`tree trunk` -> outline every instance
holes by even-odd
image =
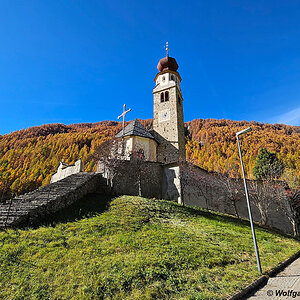
[[[235,214],[238,219],[240,219],[240,216],[239,216],[236,204],[236,200],[234,200],[236,199],[232,200],[232,203],[234,208]]]
[[[296,224],[297,223],[293,222],[293,235],[296,236],[297,236],[297,229]]]
[[[291,221],[293,228],[293,236],[297,236],[298,234],[296,221],[295,220],[291,220]]]
[[[184,196],[182,192],[179,196],[181,198],[179,198],[181,202],[180,204],[183,206],[185,206],[184,203]]]
[[[266,212],[265,212],[263,207],[259,204],[258,207],[260,214],[261,218],[260,225],[266,225],[267,221],[267,216]]]

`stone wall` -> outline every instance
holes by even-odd
[[[227,186],[229,183],[227,178],[221,178],[216,174],[210,173],[194,165],[193,170],[187,170],[192,173],[186,177],[182,176],[183,181],[181,185],[182,200],[186,205],[199,207],[236,216],[238,214],[239,217],[243,219],[249,219],[246,199],[244,189],[243,181],[233,181],[230,183],[236,191],[235,196],[235,201],[232,201],[229,196]],[[282,189],[282,206],[278,205],[274,194],[274,198],[269,192],[269,206],[265,208],[267,220],[265,226],[279,230],[289,234],[293,233],[292,225],[285,213],[285,209],[289,209],[284,204],[288,201],[282,188],[278,187],[278,189]],[[253,204],[254,200],[250,195],[250,203],[254,222],[261,223],[261,215],[259,209]],[[263,188],[262,185],[258,185],[258,192],[261,193]],[[248,190],[251,190],[251,183],[249,180],[248,185]]]
[[[54,214],[62,209],[70,206],[88,194],[98,191],[104,194],[108,192],[105,179],[100,174],[90,173],[79,173],[67,177],[67,178],[40,188],[34,191],[17,197],[5,204],[0,204],[0,228],[7,227],[15,227],[30,226],[38,224],[48,217]]]
[[[139,165],[130,161],[120,161],[118,165],[118,172],[111,177],[109,170],[99,163],[98,170],[103,174],[87,173],[74,174],[52,184],[47,185],[27,194],[20,196],[5,204],[0,204],[0,227],[12,227],[29,226],[40,223],[45,217],[50,216],[64,208],[70,206],[89,193],[98,192],[115,196],[122,195],[139,195],[150,198],[154,197],[171,200],[191,206],[195,206],[240,217],[248,220],[248,210],[242,181],[232,181],[235,191],[235,202],[231,201],[226,186],[227,182],[225,178],[219,178],[216,174],[210,173],[198,167],[191,165],[186,169],[175,164],[163,165],[156,162],[145,162]],[[276,201],[272,200],[272,196],[269,192],[271,205],[267,209],[266,227],[278,229],[286,233],[293,234],[292,225],[286,216],[284,207],[279,207]],[[257,207],[253,205],[254,199],[250,199],[254,222],[261,222],[261,215]],[[283,190],[282,195],[282,202],[287,201]],[[258,193],[262,192],[263,186],[258,186]],[[248,182],[251,191],[251,182]]]
[[[101,173],[107,180],[109,185],[111,188],[111,193],[116,196],[121,195],[139,195],[141,192],[141,196],[150,198],[154,197],[159,199],[162,198],[162,186],[163,170],[161,164],[156,162],[142,162],[141,164],[137,164],[133,162],[128,160],[129,161],[119,161],[117,164],[117,171],[115,172],[111,170],[108,166],[103,163],[99,162],[97,168],[97,172]]]
[[[130,161],[123,161],[118,164],[118,172],[113,177],[103,164],[98,164],[98,169],[108,181],[113,195],[139,195],[139,173],[141,180],[141,195],[149,198],[153,197],[176,201],[178,203],[190,206],[195,206],[231,215],[236,216],[242,219],[249,219],[246,199],[242,180],[238,181],[233,181],[225,177],[220,177],[216,174],[208,172],[196,166],[189,164],[187,169],[175,163],[165,165],[153,162],[145,162],[141,164],[141,169],[137,173],[137,166]],[[276,229],[291,234],[293,233],[292,225],[285,213],[287,207],[279,207],[269,192],[269,205],[266,209],[266,222],[265,226]],[[261,214],[256,205],[253,205],[254,199],[250,197],[251,206],[254,222],[261,223]],[[234,202],[228,191],[228,185],[233,186]],[[287,200],[284,191],[282,191],[282,200],[284,204]],[[258,193],[262,193],[262,187],[258,186]],[[249,190],[251,190],[251,182],[248,182]]]
[[[60,162],[60,164],[58,168],[56,173],[52,175],[50,184],[51,183],[53,183],[63,179],[73,174],[74,174],[85,171],[84,170],[84,166],[81,160],[82,159],[80,159],[76,161],[74,165],[67,165],[66,163]]]

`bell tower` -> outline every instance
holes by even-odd
[[[157,150],[157,161],[164,163],[178,162],[180,158],[185,160],[185,139],[184,130],[183,107],[183,99],[180,86],[181,78],[177,71],[178,65],[175,59],[169,56],[168,51],[168,43],[166,47],[167,55],[159,61],[157,68],[159,72],[154,79],[156,84],[153,90],[154,110],[153,128],[155,132],[155,136],[159,143]]]

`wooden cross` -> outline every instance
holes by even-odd
[[[123,126],[122,136],[124,136],[125,121],[125,117],[126,113],[130,112],[131,110],[132,109],[128,109],[126,112],[126,104],[124,104],[123,107],[123,113],[119,116],[118,117],[119,120],[122,116],[123,118],[123,123],[122,128]]]

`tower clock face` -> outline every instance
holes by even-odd
[[[167,121],[170,120],[170,109],[166,109],[159,112],[159,122]]]

